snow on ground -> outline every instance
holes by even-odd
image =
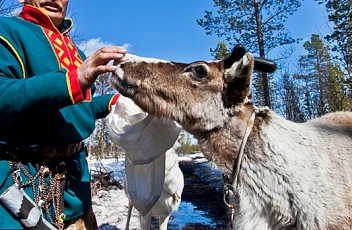
[[[127,221],[128,205],[128,199],[123,190],[117,189],[112,189],[108,191],[99,191],[97,195],[93,196],[93,208],[96,215],[98,224],[101,230],[119,230],[125,229],[126,219]],[[211,226],[212,225],[212,221],[206,217],[203,212],[196,210],[192,203],[182,201],[178,210],[178,211],[172,214],[172,218],[170,218],[169,225],[174,226],[174,229],[181,229],[188,223],[196,222]],[[104,159],[100,161],[107,172],[113,171],[112,176],[123,184],[124,158],[120,158],[117,162],[115,159]],[[192,155],[182,156],[178,159],[181,161],[187,161],[206,162],[206,161],[201,153],[193,154]],[[138,212],[133,208],[130,224],[130,229],[135,230],[140,229]],[[92,170],[97,170],[102,165],[96,160],[91,160],[90,164]]]
[[[100,190],[92,199],[94,212],[95,212],[98,224],[102,230],[110,230],[125,229],[126,222],[127,218],[128,208],[128,199],[124,191],[117,188],[108,191]],[[103,171],[109,172],[113,171],[112,177],[123,184],[124,158],[122,158],[117,161],[114,159],[104,159],[100,161],[94,160],[90,161],[91,170],[97,170],[101,169]],[[130,229],[139,229],[139,221],[138,212],[133,208],[130,224]]]
[[[203,154],[200,152],[196,152],[193,154],[188,154],[181,156],[179,156],[179,161],[193,161],[197,163],[200,163],[207,162],[209,161],[205,159]]]
[[[101,230],[110,230],[125,229],[126,222],[127,218],[128,208],[128,199],[125,194],[124,190],[115,189],[107,191],[101,191],[95,196],[93,196],[93,208],[96,215],[98,224]],[[139,221],[138,212],[133,208],[130,224],[130,229],[139,229]]]

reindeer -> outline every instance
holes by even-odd
[[[225,189],[224,199],[233,212],[235,229],[247,230],[280,229],[315,230],[340,230],[351,229],[352,223],[352,145],[352,113],[348,112],[331,113],[304,123],[295,123],[287,120],[268,108],[257,108],[251,100],[251,85],[253,69],[258,67],[252,54],[247,52],[243,47],[236,47],[229,58],[219,61],[197,61],[189,64],[172,62],[129,55],[119,64],[116,72],[112,77],[112,85],[118,92],[130,98],[143,110],[156,116],[168,118],[176,121],[187,131],[197,138],[207,159],[222,169],[224,175]]]

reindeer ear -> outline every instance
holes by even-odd
[[[234,63],[239,60],[245,55],[246,51],[246,50],[241,44],[235,46],[230,56],[223,61],[224,65],[224,68],[227,69],[231,67],[233,63]]]
[[[238,60],[233,63],[230,68],[226,69],[224,79],[226,83],[224,94],[227,103],[230,106],[237,104],[244,103],[247,99],[250,94],[252,80],[252,76],[254,64],[254,58],[252,54],[246,53]]]

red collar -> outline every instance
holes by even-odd
[[[73,24],[71,19],[66,17],[63,23],[63,27],[62,32],[58,31],[58,30],[54,25],[49,17],[44,11],[39,8],[26,4],[23,8],[19,15],[19,17],[24,19],[25,20],[46,28],[50,30],[55,31],[59,33],[66,34],[71,30]]]

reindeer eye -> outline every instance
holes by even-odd
[[[198,75],[199,78],[203,78],[206,77],[207,73],[207,71],[205,67],[201,65],[199,66],[198,66],[194,68],[194,72]]]

